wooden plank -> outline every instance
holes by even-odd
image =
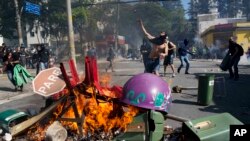
[[[62,98],[58,101],[53,104],[48,108],[39,114],[21,123],[16,125],[11,128],[10,133],[13,136],[15,136],[19,134],[25,130],[30,127],[34,124],[36,123],[47,115],[51,112],[62,102],[65,97]]]

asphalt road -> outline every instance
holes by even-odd
[[[229,81],[227,72],[221,72],[217,65],[221,62],[220,61],[204,60],[192,60],[190,70],[191,74],[184,74],[184,68],[176,77],[172,78],[169,67],[167,76],[161,77],[168,82],[171,87],[178,85],[186,87],[198,87],[198,75],[203,74],[210,73],[215,75],[215,81],[213,102],[208,106],[201,106],[197,104],[197,90],[185,90],[180,93],[172,93],[173,97],[173,101],[172,106],[169,113],[182,117],[190,119],[194,119],[206,116],[208,116],[220,113],[227,112],[231,114],[244,123],[249,124],[250,122],[250,67],[249,63],[239,66],[240,75],[240,79],[238,81],[230,80]],[[24,88],[24,92],[14,92],[13,87],[7,78],[5,74],[0,74],[0,111],[11,108],[22,110],[26,110],[28,108],[33,108],[38,109],[44,106],[44,98],[32,92],[32,87],[31,83],[27,84]],[[105,67],[107,64],[107,62],[103,61],[98,62],[99,73],[100,79],[103,74],[109,74],[111,77],[111,81],[110,86],[117,85],[123,86],[129,78],[139,73],[142,73],[144,69],[143,65],[140,61],[124,60],[118,60],[115,64],[115,72],[105,72]],[[180,127],[181,123],[167,119],[165,124],[175,127]],[[84,71],[84,64],[78,64],[78,71],[81,75]],[[175,66],[180,65],[179,60],[175,60]],[[161,67],[161,74],[163,71],[163,67]],[[34,73],[34,70],[29,70],[33,73]]]

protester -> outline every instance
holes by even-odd
[[[20,57],[18,53],[12,53],[12,51],[11,50],[7,50],[5,55],[3,59],[4,65],[4,69],[2,70],[6,71],[7,76],[10,81],[14,86],[15,87],[15,91],[19,90],[18,89],[18,87],[16,81],[15,82],[13,75],[14,77],[14,69],[15,65],[19,63],[19,59]],[[22,91],[23,86],[21,86],[20,88]]]
[[[148,43],[146,38],[143,38],[143,42],[140,48],[140,53],[141,51],[144,66],[145,70],[146,73],[146,66],[149,59],[149,55],[151,51],[151,45]]]
[[[88,46],[87,56],[92,57],[97,57],[96,51],[94,47],[92,47]]]
[[[168,54],[169,55],[165,56],[163,64],[164,66],[164,75],[165,77],[166,73],[167,66],[170,66],[172,70],[172,77],[173,77],[177,76],[175,74],[175,70],[173,62],[174,60],[174,55],[176,47],[176,45],[171,42],[167,39],[166,43],[168,46]]]
[[[106,71],[107,73],[110,68],[112,72],[116,72],[114,70],[114,66],[113,62],[114,64],[115,52],[112,45],[110,45],[108,53],[107,61],[109,61],[109,64],[106,69]]]
[[[44,45],[40,45],[39,47],[38,45],[38,56],[39,60],[38,58],[37,70],[37,74],[42,70],[46,69],[48,68],[49,58],[50,54],[49,56],[49,51],[46,49]]]
[[[243,50],[242,46],[236,43],[236,37],[231,37],[229,40],[229,52],[228,52],[230,56],[230,64],[229,71],[230,77],[228,78],[232,79],[237,80],[239,79],[238,68],[238,64],[240,60],[240,57],[244,54],[244,50]],[[234,73],[232,68],[232,67],[234,68]]]
[[[168,55],[168,48],[166,43],[166,39],[167,35],[165,32],[161,32],[159,36],[157,37],[155,37],[148,33],[145,28],[143,24],[142,20],[139,20],[140,24],[143,31],[146,36],[153,45],[153,47],[149,55],[149,59],[147,63],[146,72],[151,73],[153,73],[159,76],[160,63],[160,59],[164,59],[163,58]]]
[[[23,44],[21,46],[20,49],[18,49],[18,51],[20,55],[20,63],[21,65],[26,68],[26,58],[28,56],[28,53],[26,52],[25,47]],[[19,47],[18,47],[19,48]]]
[[[246,54],[247,56],[248,61],[250,58],[250,47],[249,46]]]
[[[190,65],[189,60],[187,54],[188,56],[188,53],[192,55],[193,54],[189,52],[188,49],[188,40],[186,39],[185,38],[182,46],[181,44],[181,46],[178,50],[179,55],[181,63],[177,71],[179,74],[181,69],[184,65],[183,63],[185,62],[186,63],[186,67],[185,74],[189,74],[189,67]]]

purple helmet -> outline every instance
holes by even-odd
[[[172,101],[171,90],[168,84],[161,78],[153,74],[147,73],[143,73],[132,77],[126,82],[123,88],[123,95],[121,99],[122,102],[139,107],[155,110],[167,112],[169,111],[170,105]]]

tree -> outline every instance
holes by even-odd
[[[228,8],[228,0],[222,0],[218,1],[218,11],[220,15],[221,18],[227,18],[228,16],[229,9]]]
[[[13,34],[16,30],[16,26],[15,13],[14,1],[12,0],[11,1],[7,0],[1,0],[0,3],[0,33],[3,37],[13,39],[11,38],[16,38],[18,37]]]

